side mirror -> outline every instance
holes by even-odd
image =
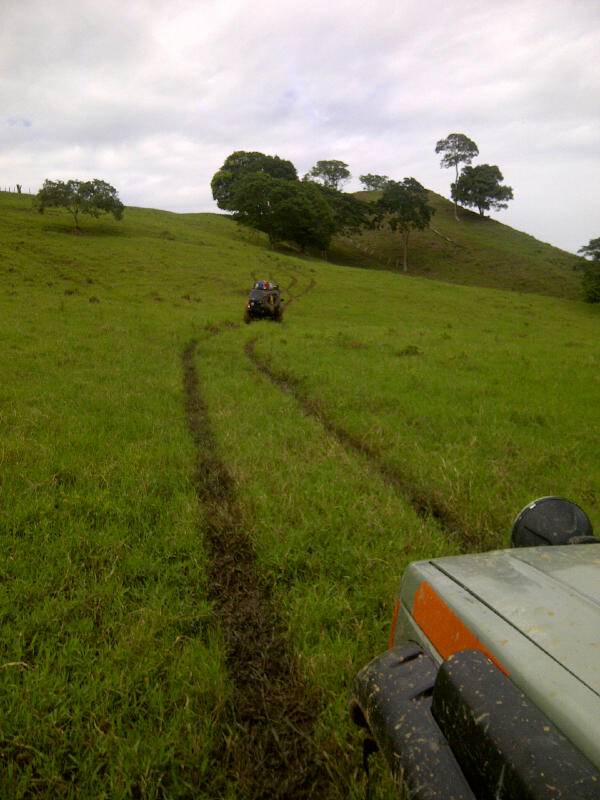
[[[511,543],[513,547],[524,547],[575,544],[594,543],[600,543],[599,539],[594,536],[591,522],[585,512],[574,502],[559,497],[549,496],[540,498],[528,504],[519,514],[513,524],[511,535]]]

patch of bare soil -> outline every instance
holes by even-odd
[[[248,341],[245,347],[246,355],[259,371],[281,390],[293,396],[305,413],[317,419],[327,432],[333,436],[348,450],[358,453],[369,461],[373,469],[379,473],[386,483],[400,492],[411,504],[416,513],[422,517],[433,517],[445,533],[455,539],[460,545],[462,552],[472,551],[481,540],[481,534],[467,529],[445,504],[441,498],[416,486],[404,475],[387,463],[379,452],[370,444],[348,432],[329,417],[319,403],[308,397],[302,390],[295,376],[274,370],[271,365],[260,359],[255,349],[256,339]]]
[[[261,798],[316,798],[330,795],[331,781],[326,754],[318,751],[310,736],[323,703],[303,682],[275,605],[270,581],[257,564],[252,544],[243,528],[233,479],[221,460],[199,384],[195,363],[197,343],[192,341],[183,352],[185,407],[189,428],[197,449],[195,484],[198,498],[206,514],[205,536],[211,559],[210,592],[227,650],[226,662],[233,689],[233,697],[215,759],[224,781],[210,796],[224,796],[226,782],[237,783],[236,796],[250,800]]]

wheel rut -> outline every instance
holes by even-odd
[[[443,532],[457,542],[462,552],[473,550],[481,539],[481,534],[467,529],[462,523],[444,504],[440,499],[414,485],[409,478],[385,462],[380,453],[370,444],[350,433],[329,417],[321,405],[304,393],[297,378],[290,374],[276,370],[256,354],[256,339],[252,339],[245,344],[245,353],[254,366],[279,389],[293,397],[306,415],[314,418],[347,450],[365,457],[375,471],[391,486],[407,499],[417,514],[422,518],[435,518]]]
[[[288,306],[302,298],[316,287],[316,282],[314,278],[311,278],[309,284],[301,291],[299,293],[293,294],[288,290],[290,297],[287,303],[287,307]]]
[[[234,689],[214,759],[225,778],[219,787],[211,786],[211,796],[224,797],[229,783],[235,782],[239,797],[255,800],[259,798],[308,798],[325,796],[331,780],[326,754],[316,748],[310,737],[323,703],[303,682],[273,598],[272,585],[257,563],[252,543],[244,530],[233,478],[219,457],[217,445],[201,390],[196,364],[198,341],[187,344],[182,356],[186,415],[190,432],[196,447],[195,489],[205,517],[203,531],[210,557],[210,596],[225,643],[227,669]]]

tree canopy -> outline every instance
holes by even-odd
[[[389,180],[388,176],[372,174],[370,172],[369,174],[358,176],[366,191],[371,191],[382,190]]]
[[[585,257],[589,257],[594,261],[600,261],[600,237],[590,240],[588,244],[581,247],[577,252],[580,253]]]
[[[476,143],[464,134],[460,133],[451,133],[445,139],[439,140],[436,144],[435,153],[443,153],[441,161],[441,168],[447,168],[454,167],[457,169],[459,164],[463,163],[467,165],[471,164],[473,158],[479,155],[479,151]]]
[[[513,199],[513,187],[500,185],[504,178],[497,165],[482,164],[475,167],[468,166],[463,169],[459,178],[451,187],[453,199],[463,205],[477,208],[481,216],[491,209],[500,210],[508,207],[507,202]]]
[[[436,144],[435,153],[442,153],[441,168],[455,168],[455,181],[458,181],[458,164],[471,165],[473,158],[478,157],[479,151],[475,142],[462,133],[451,133],[445,139],[439,140]],[[455,218],[459,220],[456,200],[455,202]]]
[[[293,164],[276,156],[270,156],[257,152],[238,151],[231,154],[213,177],[211,184],[213,195],[220,208],[233,212],[234,219],[267,234],[271,243],[284,241],[297,243],[302,249],[313,247],[326,250],[334,232],[346,232],[368,224],[373,215],[372,206],[339,191],[331,184],[335,182],[334,170],[324,174],[323,182],[308,180],[299,181]],[[336,165],[338,182],[343,172],[349,174],[343,162],[318,162],[332,169]]]
[[[298,181],[298,175],[293,163],[278,156],[272,156],[254,151],[236,151],[227,157],[221,168],[214,175],[211,182],[213,197],[222,210],[236,211],[232,201],[236,183],[244,176],[250,174],[263,173],[271,177],[291,181]]]
[[[313,246],[323,251],[327,248],[335,228],[335,220],[333,211],[316,186],[272,177],[263,173],[249,173],[237,182],[231,203],[235,206],[234,218],[241,223],[262,231],[267,234],[271,243],[285,241],[297,243],[303,249]]]
[[[388,181],[377,204],[380,225],[387,225],[392,231],[400,231],[402,235],[403,251],[403,268],[405,272],[408,268],[407,261],[408,238],[411,230],[422,230],[428,227],[434,210],[429,204],[427,190],[415,179],[411,177],[404,179],[400,182]]]
[[[346,163],[338,160],[319,160],[305,176],[305,180],[316,180],[322,182],[324,186],[338,190],[342,184],[350,178],[351,174]]]
[[[335,233],[339,234],[348,233],[357,229],[370,226],[373,218],[373,205],[360,200],[351,194],[341,192],[333,188],[317,183],[311,183],[312,187],[319,192],[327,203],[333,214]]]
[[[79,225],[79,214],[86,214],[96,218],[105,213],[111,213],[117,221],[123,217],[124,207],[118,197],[117,190],[107,182],[97,179],[86,181],[71,179],[67,181],[53,181],[47,179],[37,194],[35,203],[39,212],[43,213],[46,208],[55,207],[66,209],[73,216],[76,230],[80,230]]]
[[[587,258],[592,260],[586,264],[583,274],[582,281],[585,300],[590,303],[600,303],[600,237],[590,240],[588,244],[580,248],[578,252],[583,254]]]

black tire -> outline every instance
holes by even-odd
[[[574,502],[556,496],[548,496],[537,499],[526,506],[518,515],[513,525],[511,536],[511,543],[513,547],[524,547],[577,544],[596,543],[600,541],[593,536],[593,530],[591,522],[585,512]]]

